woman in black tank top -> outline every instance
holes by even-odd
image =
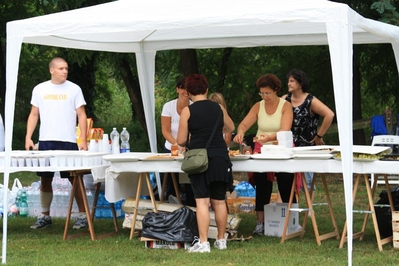
[[[220,105],[207,99],[208,87],[208,83],[204,75],[195,74],[186,78],[185,87],[193,103],[189,106],[183,109],[181,114],[177,141],[178,145],[187,147],[189,149],[205,148],[207,142],[210,138],[213,129],[216,124],[216,130],[208,148],[208,170],[202,173],[189,175],[191,185],[193,190],[196,203],[196,213],[199,232],[199,237],[196,242],[188,251],[191,252],[210,252],[210,245],[208,241],[208,231],[210,222],[209,203],[214,211],[217,222],[218,236],[213,247],[220,249],[227,249],[226,242],[224,237],[227,220],[227,207],[225,201],[225,195],[227,188],[232,191],[233,185],[232,168],[225,142],[223,138],[223,132],[232,132],[234,129],[234,124],[224,108]]]

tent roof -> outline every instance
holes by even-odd
[[[321,0],[203,0],[199,1],[181,0],[148,0],[142,1],[120,0],[105,4],[7,23],[7,39],[6,104],[4,185],[8,185],[10,168],[12,132],[19,58],[22,43],[28,43],[80,49],[121,52],[135,52],[138,72],[150,142],[151,150],[156,151],[155,107],[154,100],[155,51],[188,48],[206,48],[305,45],[329,45],[339,132],[340,145],[347,148],[342,151],[342,160],[348,233],[348,265],[351,265],[352,239],[352,178],[353,174],[352,133],[352,44],[373,43],[392,43],[397,63],[399,59],[399,27],[364,18],[344,4]],[[3,230],[2,263],[6,260],[7,218],[5,216]],[[8,195],[4,189],[4,204]]]
[[[353,42],[358,44],[363,43],[379,43],[399,41],[399,30],[394,26],[363,18],[351,9],[347,5],[323,0],[288,0],[284,1],[266,0],[203,0],[199,2],[193,2],[185,0],[170,0],[166,1],[152,0],[140,1],[139,6],[136,1],[126,0],[121,0],[115,2],[11,22],[7,24],[8,37],[21,37],[25,43],[29,43],[90,50],[129,52],[137,52],[143,49],[149,51],[189,48],[244,47],[284,45],[311,45],[328,44],[326,25],[326,21],[348,21],[353,27]]]

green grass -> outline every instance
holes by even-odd
[[[252,240],[241,242],[228,242],[228,249],[224,251],[212,249],[211,254],[190,254],[182,249],[178,250],[146,249],[143,242],[136,238],[129,240],[129,229],[121,229],[123,220],[119,219],[120,234],[100,240],[91,241],[89,235],[66,241],[62,241],[65,219],[58,219],[54,218],[52,227],[40,230],[29,229],[30,225],[35,222],[35,218],[30,217],[26,218],[17,217],[8,219],[7,264],[12,265],[175,265],[241,265],[347,265],[347,245],[339,249],[339,239],[329,239],[322,242],[321,246],[317,246],[311,221],[308,221],[303,239],[298,237],[287,240],[284,244],[280,244],[280,238],[261,236],[255,236]],[[353,265],[398,265],[399,257],[399,250],[393,248],[391,244],[386,244],[382,252],[378,251],[371,218],[369,219],[364,240],[354,239],[353,244]],[[330,176],[328,180],[329,187],[340,234],[345,220],[344,197],[342,179],[338,176]],[[241,214],[242,220],[238,229],[238,235],[247,237],[251,235],[256,223],[254,215],[248,214]],[[318,227],[321,234],[332,231],[331,223],[328,217],[328,211],[326,207],[317,207],[316,211],[318,222]],[[113,230],[112,220],[95,220],[94,224],[97,235],[109,232]],[[25,187],[38,178],[34,174],[24,173],[10,175],[10,185],[15,177],[19,178]],[[362,183],[354,208],[361,208],[366,205],[365,187]],[[354,214],[354,231],[359,230],[363,220],[363,215]],[[318,182],[318,190],[315,197],[315,202],[323,202],[322,183]],[[384,188],[380,185],[377,190],[377,195]],[[302,194],[300,204],[304,204],[304,198]],[[70,228],[70,234],[75,232]]]

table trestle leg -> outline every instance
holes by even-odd
[[[138,178],[138,182],[136,194],[135,203],[134,209],[132,223],[131,222],[130,239],[129,237],[130,241],[135,235],[139,235],[138,232],[135,232],[135,228],[137,217],[138,210],[140,199],[142,182],[143,178],[145,178],[149,192],[151,200],[153,207],[153,211],[157,213],[157,207],[155,201],[154,193],[153,193],[150,179],[148,173],[140,173]]]
[[[372,189],[370,186],[369,179],[367,174],[357,174],[355,180],[354,188],[353,193],[353,203],[355,202],[355,198],[358,188],[359,182],[362,177],[366,187],[368,202],[367,211],[358,211],[354,210],[354,212],[361,213],[365,215],[363,222],[361,231],[353,234],[353,239],[358,238],[361,240],[363,240],[368,219],[370,214],[371,215],[376,238],[379,251],[383,251],[383,245],[392,242],[392,236],[382,239],[379,230],[378,225],[378,221],[376,216],[373,198],[374,197],[377,179],[374,180]],[[387,175],[385,173],[384,178],[391,210],[393,212],[394,208],[389,186]],[[339,247],[342,248],[345,241],[347,241],[347,222],[345,221],[344,229],[343,232]]]

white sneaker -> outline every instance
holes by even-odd
[[[209,253],[210,251],[210,243],[208,242],[200,243],[200,239],[196,237],[194,240],[194,245],[188,249],[188,252],[191,253]]]
[[[227,244],[225,243],[227,243],[226,239],[218,239],[220,240],[216,240],[214,243],[214,247],[218,249],[223,250],[227,249]]]
[[[258,223],[256,226],[255,231],[254,229],[253,234],[262,235],[264,235],[264,223]]]

